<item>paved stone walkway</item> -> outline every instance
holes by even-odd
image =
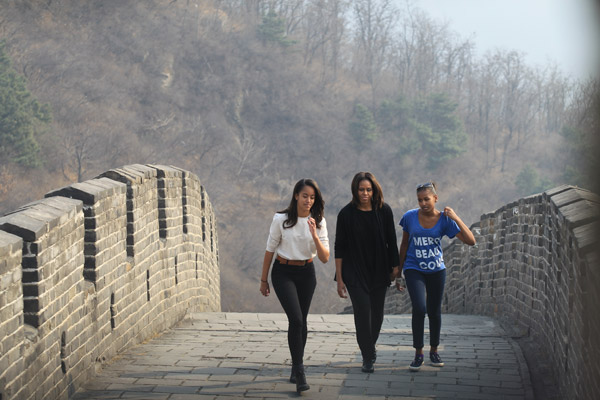
[[[386,317],[377,347],[378,356],[374,374],[361,373],[361,359],[355,337],[352,315],[310,315],[308,340],[305,355],[307,379],[312,388],[300,396],[311,399],[448,399],[534,399],[528,370],[520,348],[492,319],[478,316],[444,315],[440,351],[446,366],[439,368],[430,366],[427,359],[420,372],[409,372],[408,366],[414,354],[411,344],[410,315],[391,315]],[[251,398],[270,399],[301,397],[295,392],[295,385],[288,382],[290,369],[290,357],[287,345],[287,320],[285,314],[216,313],[199,313],[190,315],[176,327],[154,340],[136,347],[119,356],[108,365],[73,398],[78,399],[162,399],[166,400]]]

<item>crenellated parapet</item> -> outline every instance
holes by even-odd
[[[447,274],[443,308],[445,313],[483,315],[496,317],[516,336],[529,338],[538,344],[555,376],[561,398],[600,399],[600,351],[595,343],[600,331],[600,197],[588,191],[570,186],[561,186],[547,192],[521,199],[482,216],[479,222],[471,227],[478,243],[471,248],[454,239],[444,251]],[[389,292],[386,302],[386,313],[411,312],[409,297],[394,290]]]
[[[108,171],[94,179],[49,192],[44,199],[26,205],[0,219],[0,399],[65,399],[91,377],[96,367],[125,349],[169,328],[182,319],[187,311],[220,311],[220,285],[216,223],[212,206],[202,185],[194,174],[174,167],[147,165],[131,165]]]

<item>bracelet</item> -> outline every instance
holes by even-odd
[[[265,283],[269,283],[268,282],[267,280],[262,280],[261,278],[261,282]]]

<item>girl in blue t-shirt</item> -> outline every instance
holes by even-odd
[[[413,371],[418,371],[423,363],[424,331],[424,319],[426,313],[429,319],[430,337],[430,358],[432,365],[440,367],[444,365],[437,351],[439,343],[441,326],[441,307],[446,274],[442,251],[442,238],[445,234],[450,238],[456,237],[466,244],[475,245],[475,238],[470,230],[450,207],[445,207],[442,213],[434,207],[438,199],[435,183],[430,182],[417,186],[417,196],[419,208],[411,210],[405,213],[400,222],[403,229],[402,241],[399,252],[400,262],[400,275],[403,271],[412,305],[412,320],[413,346],[416,350],[415,357],[409,368]],[[403,292],[404,288],[401,278],[396,280],[397,289]]]

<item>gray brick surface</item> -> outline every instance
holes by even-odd
[[[186,174],[186,191],[184,196],[181,171],[169,167],[134,165],[108,171],[102,177],[49,192],[45,198],[23,206],[0,219],[0,360],[0,396],[3,400],[44,398],[50,400],[66,397],[90,378],[98,366],[118,353],[171,327],[183,317],[187,310],[220,311],[219,272],[216,247],[212,251],[199,235],[184,235],[183,204],[198,204],[203,191],[196,175]],[[155,398],[167,397],[152,390],[159,386],[179,387],[181,380],[167,380],[135,391],[127,390],[137,379],[151,379],[156,372],[131,366],[130,375],[107,385],[100,384],[91,388],[94,392],[92,398],[134,397],[149,388]],[[188,207],[186,226],[190,232],[202,232],[202,218],[212,223],[203,230],[217,243],[212,206],[204,195],[204,207]],[[166,241],[159,237],[159,198],[163,200],[163,214],[168,216]],[[162,379],[166,374],[186,367],[172,365],[167,353],[163,355]],[[196,279],[195,267],[202,271],[202,279]],[[139,373],[135,380],[125,381]],[[160,186],[157,176],[160,171]]]
[[[288,382],[290,367],[286,328],[269,322],[285,320],[284,314],[192,313],[176,327],[157,339],[129,350],[104,367],[96,379],[103,383],[114,377],[134,379],[120,382],[114,388],[124,391],[122,396],[132,398],[144,387],[167,392],[174,396],[194,393],[198,396],[212,396],[216,399],[243,398],[283,398],[296,397],[294,385]],[[399,333],[409,329],[411,317],[404,315],[386,316],[378,345],[378,360],[373,374],[362,373],[359,352],[354,332],[352,315],[336,316],[336,329],[332,329],[325,321],[328,316],[309,315],[310,330],[306,350],[306,354],[330,354],[329,358],[305,363],[307,378],[312,388],[303,396],[322,399],[351,398],[387,399],[424,397],[447,398],[492,398],[497,394],[517,399],[533,399],[528,373],[520,375],[499,367],[499,363],[487,363],[482,367],[472,368],[456,358],[448,357],[444,368],[434,368],[426,364],[418,373],[409,372],[408,367],[413,355],[411,350],[406,350],[409,337]],[[471,348],[471,356],[481,351],[491,360],[491,354],[501,353],[502,357],[518,365],[521,361],[518,346],[513,346],[512,340],[494,320],[488,317],[445,315],[445,324],[447,331],[440,349],[442,355],[457,348]],[[95,398],[94,389],[107,387],[91,379],[77,395],[79,399]],[[262,331],[233,329],[227,324],[231,321],[252,327],[259,323],[263,325]],[[336,352],[342,352],[351,362],[337,362],[334,356]],[[248,346],[248,342],[261,343],[261,346]],[[519,365],[522,370],[527,372],[527,365]]]

